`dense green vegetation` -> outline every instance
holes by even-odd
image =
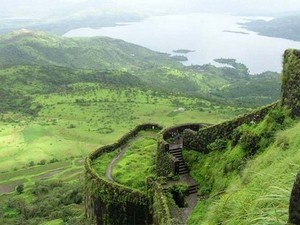
[[[84,217],[82,212],[84,187],[81,182],[83,181],[68,183],[65,180],[60,182],[61,181],[36,182],[33,186],[21,193],[4,196],[1,197],[0,206],[0,220],[1,224],[26,224],[30,225],[39,224],[79,224],[77,225],[86,224],[92,224]]]
[[[235,130],[233,138],[224,142],[217,140],[212,147],[212,151],[208,154],[203,154],[193,151],[185,151],[184,156],[191,170],[191,175],[200,183],[200,188],[199,193],[202,197],[189,219],[189,224],[207,224],[217,224],[221,223],[228,224],[286,224],[287,218],[287,213],[290,190],[295,174],[298,170],[299,158],[297,152],[297,148],[299,141],[298,133],[299,125],[298,121],[294,122],[282,111],[277,109],[270,112],[268,116],[261,122],[257,124],[247,125],[243,125]]]
[[[247,105],[258,105],[264,103],[264,106],[268,104],[273,100],[277,99],[280,92],[280,87],[279,85],[280,79],[277,73],[271,72],[267,72],[257,75],[252,75],[249,79],[245,80],[241,80],[237,79],[237,81],[233,84],[211,92],[216,96],[221,96],[227,99],[230,104],[238,106]],[[259,96],[255,93],[260,93],[260,96]]]
[[[248,23],[244,24],[247,29],[257,32],[261,35],[275,37],[284,38],[293,40],[298,41],[300,41],[300,15],[290,15],[292,16],[288,16],[276,18],[270,21],[258,20],[252,21]]]
[[[0,224],[43,224],[47,221],[51,224],[84,224],[82,207],[83,209],[83,165],[83,158],[75,158],[58,161],[54,158],[48,161],[42,160],[36,163],[33,161],[28,162],[27,168],[20,170],[12,170],[8,172],[0,174],[0,194],[8,193],[0,196]]]

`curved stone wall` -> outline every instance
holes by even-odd
[[[114,144],[105,146],[100,148],[94,152],[86,159],[85,166],[86,172],[85,176],[86,188],[86,215],[91,218],[93,218],[96,224],[107,225],[126,224],[130,225],[141,224],[152,224],[152,218],[151,207],[152,203],[152,196],[137,190],[132,189],[117,183],[109,181],[105,178],[98,175],[96,171],[92,167],[92,161],[107,152],[115,150],[128,142],[132,138],[137,135],[139,131],[153,129],[161,131],[162,127],[156,124],[143,124],[136,127],[136,128],[129,132]]]

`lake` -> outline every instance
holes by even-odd
[[[140,22],[124,24],[120,24],[120,26],[95,29],[89,28],[83,28],[72,30],[65,34],[66,37],[81,37],[106,36],[123,40],[146,47],[152,50],[169,53],[173,55],[179,55],[173,51],[179,49],[195,50],[185,55],[188,59],[185,65],[210,63],[218,65],[212,60],[216,58],[233,58],[244,64],[250,69],[251,73],[260,73],[266,71],[275,71],[280,72],[282,67],[282,55],[285,49],[290,48],[296,48],[300,49],[300,42],[297,42],[279,38],[265,37],[242,28],[238,23],[244,22],[250,19],[259,19],[256,17],[245,17],[222,14],[196,13],[198,14],[177,15],[157,16],[148,18]],[[267,20],[268,18],[262,18]]]

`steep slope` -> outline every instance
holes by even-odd
[[[23,64],[40,65],[53,65],[77,68],[102,69],[107,68],[139,67],[145,65],[159,65],[168,64],[180,66],[181,65],[171,58],[166,54],[158,53],[142,47],[119,40],[113,39],[107,37],[85,38],[65,38],[58,36],[50,35],[43,32],[36,32],[24,29],[2,36],[0,39],[0,66],[6,66]]]
[[[241,138],[236,146],[232,148],[232,143],[228,143],[223,150],[217,149],[208,154],[203,154],[193,151],[186,151],[184,155],[191,169],[191,173],[202,185],[200,192],[204,200],[200,201],[189,219],[189,224],[286,224],[288,217],[289,197],[294,178],[299,169],[300,158],[298,147],[300,144],[300,133],[299,135],[300,124],[299,120],[293,122],[287,119],[282,125],[274,120],[270,114],[264,121],[256,125],[244,126],[238,129],[244,133],[244,138]],[[257,153],[253,156],[249,156],[250,136],[246,137],[247,133],[260,136],[261,139],[257,147]]]

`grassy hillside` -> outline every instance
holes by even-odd
[[[58,36],[51,35],[41,32],[35,32],[27,30],[19,30],[6,35],[1,36],[0,41],[0,66],[4,66],[24,64],[37,65],[53,65],[77,68],[100,69],[111,67],[117,68],[130,67],[139,67],[145,64],[150,65],[157,64],[161,65],[167,62],[175,65],[179,64],[166,54],[154,52],[142,47],[119,40],[117,40],[105,37],[89,38],[65,38]]]
[[[201,196],[197,206],[194,210],[189,219],[188,224],[286,224],[288,217],[288,208],[290,193],[295,175],[299,169],[300,156],[298,153],[298,148],[300,141],[299,129],[300,125],[299,121],[292,121],[288,118],[283,119],[284,117],[282,113],[277,111],[272,111],[261,123],[253,125],[243,125],[236,130],[235,135],[232,140],[227,140],[227,146],[215,144],[212,148],[214,150],[208,154],[203,154],[193,151],[185,151],[184,156],[191,170],[191,174],[200,184],[200,188],[199,195]],[[260,137],[258,141],[256,137]],[[255,139],[255,143],[251,141]]]
[[[215,96],[219,96],[222,98],[228,99],[228,103],[238,106],[247,105],[251,105],[256,106],[261,104],[266,105],[275,100],[279,98],[280,88],[280,78],[277,73],[271,72],[267,72],[257,75],[253,75],[246,79],[238,79],[232,84],[213,91],[211,92]]]

